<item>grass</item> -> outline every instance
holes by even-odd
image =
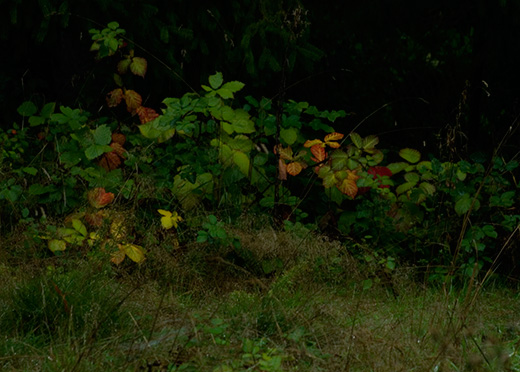
[[[378,281],[377,269],[352,259],[346,245],[310,233],[304,229],[281,232],[268,228],[228,227],[229,233],[241,241],[241,248],[193,244],[176,249],[164,238],[148,242],[147,261],[139,266],[129,262],[114,268],[106,255],[74,253],[55,258],[44,254],[44,243],[33,243],[34,259],[21,260],[19,255],[22,248],[4,249],[15,240],[1,241],[0,292],[0,368],[4,371],[397,371],[520,371],[520,346],[519,297],[515,288],[489,283],[482,288],[475,284],[458,287],[431,286],[419,281],[413,268],[399,268],[387,279]]]

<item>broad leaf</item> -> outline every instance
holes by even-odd
[[[95,144],[100,145],[108,145],[111,143],[112,139],[112,134],[110,128],[106,125],[104,124],[96,128],[93,134]]]
[[[350,134],[350,137],[354,145],[355,146],[360,149],[363,148],[363,141],[360,135],[354,132]]]
[[[245,85],[244,83],[237,81],[226,82],[222,87],[224,89],[226,89],[233,93],[234,93],[242,89]]]
[[[421,156],[420,152],[414,149],[408,148],[404,148],[406,149],[402,149],[399,151],[399,155],[404,159],[410,163],[416,163],[420,161]]]
[[[37,110],[37,108],[35,104],[30,101],[25,101],[18,107],[17,112],[22,116],[28,117],[36,114]]]
[[[141,57],[133,57],[129,67],[131,72],[135,75],[140,76],[144,78],[147,71],[147,60]]]
[[[280,130],[280,138],[289,145],[291,145],[295,143],[297,139],[298,135],[297,129],[293,128],[289,128],[285,129],[285,128]]]
[[[124,97],[127,106],[127,110],[130,112],[134,112],[142,103],[142,97],[136,91],[132,90],[126,90]]]
[[[324,145],[326,144],[322,141],[318,139],[314,139],[316,140],[308,140],[304,143],[304,147],[312,147],[318,145],[322,147],[326,146]]]
[[[109,92],[106,97],[106,101],[108,106],[111,107],[115,107],[120,104],[123,98],[123,91],[120,87]]]
[[[215,75],[211,75],[208,80],[212,89],[216,90],[217,89],[222,85],[223,81],[223,76],[221,72],[217,72]]]
[[[347,171],[347,176],[338,187],[338,188],[342,193],[351,197],[351,198],[355,198],[357,194],[358,190],[357,181],[360,177],[353,171]]]
[[[159,116],[159,115],[154,109],[142,106],[140,106],[136,108],[136,113],[138,114],[141,124],[144,124],[149,122],[153,120]]]
[[[303,167],[301,163],[299,162],[293,162],[287,165],[287,173],[288,173],[293,176],[295,176],[299,174],[303,169]]]
[[[235,151],[237,150],[233,151],[233,160],[234,164],[238,167],[243,174],[247,176],[249,175],[250,165],[250,161],[248,156],[242,152],[240,151]]]
[[[311,153],[315,156],[312,158],[310,158],[314,161],[318,163],[320,163],[324,161],[327,157],[327,154],[324,148],[319,144],[317,144],[311,147]]]
[[[104,188],[97,188],[90,190],[87,194],[87,198],[92,207],[99,209],[102,208],[113,201],[115,196],[114,194],[110,192],[106,192]]]
[[[48,241],[48,248],[53,252],[66,250],[66,243],[64,240],[52,239]]]
[[[142,247],[134,244],[118,244],[119,249],[125,253],[131,260],[137,263],[141,263],[145,260],[145,256],[144,251]]]
[[[363,139],[363,144],[362,148],[367,152],[372,153],[375,146],[379,143],[379,139],[378,137],[373,135],[369,135]]]
[[[132,63],[131,59],[130,58],[126,58],[122,60],[117,64],[117,70],[120,75],[123,75],[127,73],[131,63]]]

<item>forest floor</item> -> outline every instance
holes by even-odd
[[[256,267],[253,260],[239,259],[228,251],[211,252],[201,244],[170,250],[160,245],[148,249],[146,261],[140,265],[128,261],[116,267],[106,254],[77,252],[57,257],[51,256],[29,259],[0,250],[0,370],[8,371],[321,371],[520,371],[520,303],[517,289],[498,281],[489,281],[484,285],[475,280],[460,286],[422,281],[416,268],[398,268],[389,274],[380,274],[354,259],[341,244],[319,236],[307,236],[302,240],[292,233],[264,230],[251,232],[236,232],[243,244],[264,266]]]

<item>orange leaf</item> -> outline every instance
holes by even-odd
[[[304,143],[304,147],[312,147],[318,144],[320,144],[320,146],[324,147],[325,145],[322,140],[316,139],[314,140],[308,140]]]
[[[126,90],[124,97],[127,106],[127,110],[130,112],[134,112],[137,108],[141,106],[142,101],[142,97],[138,93],[133,90]]]
[[[142,106],[141,106],[136,109],[136,111],[139,116],[142,125],[153,120],[159,116],[159,115],[154,109]]]
[[[293,176],[295,176],[299,174],[302,170],[303,168],[300,162],[293,162],[287,165],[287,173],[288,173]]]
[[[111,260],[114,264],[119,265],[122,263],[125,258],[126,254],[123,250],[119,250],[116,252],[111,254],[112,257]]]
[[[147,70],[147,60],[141,57],[134,57],[129,67],[130,67],[130,71],[135,75],[140,76],[144,78],[145,75]]]
[[[355,198],[356,195],[358,191],[357,181],[360,177],[357,175],[355,171],[353,171],[347,170],[347,176],[338,187],[338,188],[342,193],[347,195],[351,197],[351,198]]]
[[[112,133],[112,141],[115,143],[119,143],[122,147],[126,141],[126,136],[120,133]]]
[[[315,145],[311,147],[311,153],[315,156],[312,158],[310,158],[314,161],[318,163],[322,162],[323,161],[327,158],[327,154],[324,147],[323,147],[319,144],[315,144]]]
[[[330,141],[334,141],[341,140],[344,136],[344,135],[340,133],[334,132],[335,133],[331,133],[325,136],[324,141],[328,143]]]
[[[108,106],[111,107],[115,107],[120,104],[121,101],[123,97],[123,92],[121,88],[117,88],[109,92],[106,97],[106,101]]]
[[[91,205],[96,208],[99,209],[105,206],[110,203],[114,200],[114,194],[109,192],[107,193],[104,188],[97,188],[90,190],[87,195],[88,200]]]
[[[287,180],[287,166],[284,161],[280,158],[279,161],[279,168],[278,166],[279,171],[278,178],[281,180]]]

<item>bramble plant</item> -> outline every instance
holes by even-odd
[[[64,228],[48,225],[48,247],[55,253],[63,252],[69,245],[106,247],[106,242],[114,243],[112,262],[119,264],[127,256],[138,263],[144,259],[144,248],[117,236],[116,225],[129,231],[128,221],[96,205],[104,195],[117,195],[135,205],[156,201],[152,219],[161,214],[161,225],[166,229],[177,228],[182,216],[203,209],[209,213],[208,220],[194,227],[198,232],[197,241],[219,245],[236,244],[211,211],[224,208],[236,218],[243,210],[287,208],[281,219],[299,218],[297,224],[319,223],[333,215],[329,227],[364,246],[367,242],[375,250],[371,255],[387,267],[394,267],[396,260],[445,266],[454,263],[466,272],[477,262],[479,268],[497,253],[503,232],[512,232],[520,219],[514,209],[516,190],[513,174],[519,163],[496,158],[488,172],[481,161],[442,162],[432,157],[427,160],[416,149],[404,148],[397,153],[401,161],[386,163],[388,151],[378,150],[379,138],[374,135],[362,136],[354,131],[345,136],[332,126],[347,114],[343,111],[322,111],[304,102],[287,101],[277,112],[269,99],[249,97],[240,105],[239,93],[246,87],[241,81],[225,81],[221,72],[210,76],[199,92],[165,98],[160,113],[142,105],[142,95],[126,86],[124,79],[144,78],[148,67],[146,59],[135,54],[123,40],[124,30],[114,21],[103,30],[90,29],[97,58],[121,56],[114,79],[116,87],[107,93],[106,100],[108,110],[125,103],[130,119],[99,117],[85,110],[61,106],[53,102],[38,105],[27,100],[17,108],[24,122],[0,134],[1,151],[0,156],[0,200],[12,214],[12,227],[18,220],[46,216],[66,216]],[[105,224],[110,227],[107,235],[94,239]],[[157,209],[161,205],[172,205],[172,200],[177,212]],[[472,227],[463,229],[463,218],[471,218]],[[93,209],[95,213],[84,210],[85,196]],[[462,227],[462,237],[457,240],[452,237]],[[92,197],[93,190],[101,190],[105,193]],[[440,238],[442,249],[432,248]],[[419,238],[426,243],[420,247],[414,242]]]

